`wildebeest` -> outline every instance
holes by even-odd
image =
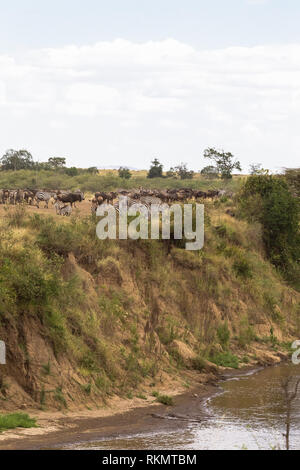
[[[24,199],[27,204],[32,205],[34,201],[37,190],[27,189],[25,189],[24,192]]]
[[[2,190],[1,188],[0,193],[0,204],[5,204],[5,190]]]
[[[70,203],[71,207],[73,207],[73,203],[76,208],[76,202],[81,202],[84,200],[85,200],[84,194],[82,192],[78,192],[66,193],[59,192],[57,195],[57,201],[59,201],[65,204]]]

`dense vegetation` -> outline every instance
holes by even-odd
[[[281,270],[289,281],[300,288],[300,271],[299,267],[300,253],[300,234],[299,230],[300,216],[300,210],[299,199],[294,197],[285,179],[281,177],[266,175],[253,175],[247,179],[241,191],[239,200],[243,216],[250,221],[259,221],[263,230],[263,240],[267,256],[273,264]]]
[[[244,177],[237,177],[225,183],[219,178],[209,179],[199,175],[184,181],[174,178],[146,178],[146,172],[132,172],[133,175],[131,179],[120,178],[117,171],[104,171],[97,174],[89,173],[88,170],[79,170],[76,176],[69,175],[63,170],[42,170],[38,171],[32,170],[22,170],[18,171],[4,171],[0,172],[0,188],[19,189],[17,188],[48,189],[68,189],[73,190],[80,189],[86,192],[94,193],[99,190],[104,191],[113,191],[121,188],[128,189],[141,187],[157,189],[187,187],[195,189],[219,189],[227,188],[232,191],[236,191],[241,185]]]

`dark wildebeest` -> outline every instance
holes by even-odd
[[[27,204],[32,205],[33,202],[35,198],[35,196],[38,190],[26,189],[24,191],[24,200],[25,200]]]
[[[73,207],[73,203],[76,208],[76,202],[81,202],[84,200],[85,200],[84,194],[81,192],[77,192],[75,193],[66,193],[68,194],[58,193],[57,196],[57,200],[65,204],[68,203],[70,203],[71,207]]]

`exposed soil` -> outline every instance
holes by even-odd
[[[146,401],[135,399],[130,402],[118,399],[108,407],[100,410],[83,412],[79,414],[69,413],[64,416],[60,413],[32,413],[31,416],[37,416],[40,427],[24,430],[17,430],[9,431],[0,436],[0,450],[35,450],[60,449],[69,444],[98,440],[102,438],[112,438],[131,433],[150,432],[157,430],[174,430],[186,426],[191,419],[201,421],[206,419],[202,406],[203,400],[215,393],[217,385],[199,386],[176,397],[174,406],[169,407],[156,403],[154,397],[150,406]]]
[[[136,398],[129,400],[122,399],[117,397],[111,400],[108,406],[98,410],[65,413],[57,412],[34,412],[29,414],[37,419],[39,428],[23,429],[8,431],[0,435],[0,450],[49,450],[62,449],[75,444],[104,439],[111,439],[130,434],[149,433],[157,431],[172,431],[183,428],[192,422],[203,422],[208,418],[203,405],[205,401],[220,389],[219,381],[242,375],[248,372],[256,372],[257,368],[246,367],[238,371],[223,370],[223,375],[214,378],[210,375],[201,378],[208,381],[204,384],[195,384],[189,391],[183,392],[179,389],[172,392],[174,400],[174,406],[170,407],[159,404],[155,398],[149,396],[147,401]]]
[[[65,220],[66,221],[70,220],[70,218],[56,215],[56,211],[54,207],[50,201],[49,205],[49,209],[45,208],[43,202],[41,202],[39,210],[36,206],[25,205],[26,211],[29,214],[34,214],[34,213],[43,215],[52,216],[56,218],[61,221]],[[76,204],[76,208],[73,208],[73,214],[78,214],[84,216],[91,215],[91,202],[87,199],[79,203]],[[16,207],[11,205],[4,205],[0,204],[0,217],[4,217],[6,209],[12,209]]]

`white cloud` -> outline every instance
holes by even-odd
[[[108,165],[126,164],[145,168],[154,154],[160,156],[167,166],[184,160],[197,170],[202,164],[200,157],[204,147],[210,145],[221,146],[236,153],[245,165],[252,161],[261,161],[268,167],[297,164],[297,137],[300,120],[300,45],[264,46],[250,48],[236,47],[218,50],[202,51],[172,39],[138,44],[120,39],[88,46],[68,46],[56,49],[47,49],[31,51],[21,57],[0,56],[0,102],[1,152],[10,147],[27,147],[41,160],[55,154],[70,155],[70,163],[84,166],[96,164]]]

